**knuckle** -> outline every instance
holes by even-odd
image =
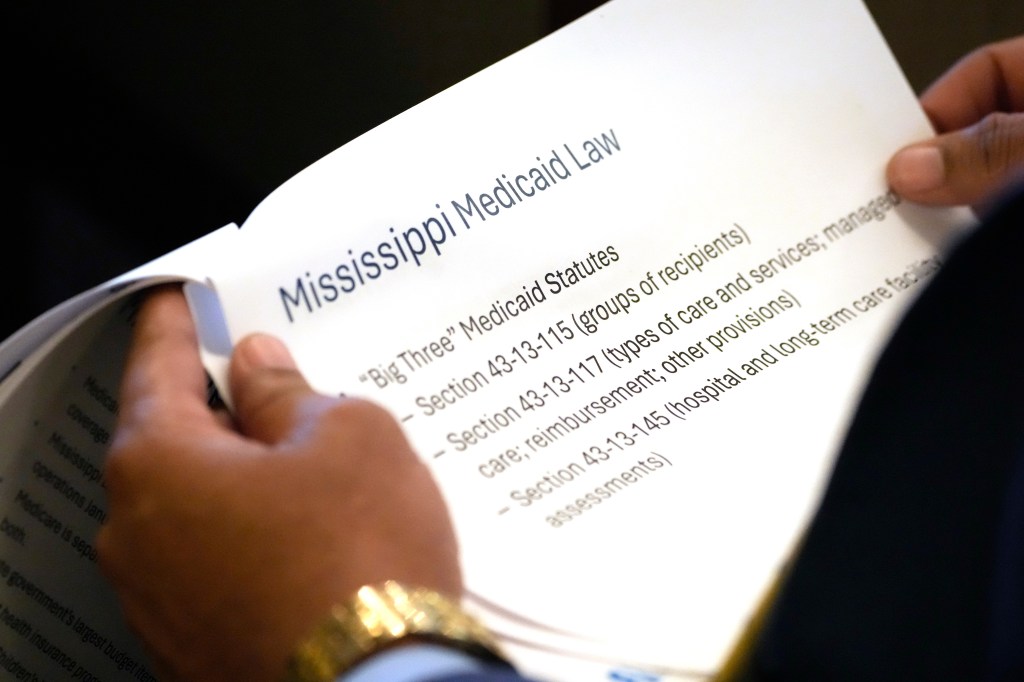
[[[102,463],[102,481],[109,497],[113,502],[129,499],[139,480],[145,478],[152,466],[152,461],[167,450],[167,440],[170,434],[174,434],[180,431],[179,427],[159,421],[143,421],[131,423],[122,423],[115,431]]]
[[[324,417],[334,421],[352,423],[362,423],[379,427],[392,420],[391,415],[382,407],[372,401],[363,398],[351,397],[343,398],[324,403],[323,412]]]
[[[1012,167],[1024,164],[1024,120],[1021,116],[1002,112],[993,112],[984,117],[975,127],[974,134],[979,154],[979,159],[984,171],[990,175],[997,175]]]
[[[102,476],[104,486],[110,495],[115,495],[126,487],[127,481],[130,477],[132,458],[130,454],[135,448],[135,436],[131,433],[123,429],[116,433],[104,459]]]
[[[381,424],[394,421],[394,419],[389,411],[377,403],[367,399],[366,398],[347,398],[339,402],[338,409],[353,418],[362,419]]]
[[[403,429],[391,412],[377,403],[366,399],[350,397],[335,401],[326,407],[321,417],[330,424],[332,430],[340,431],[351,446],[361,448],[376,446],[378,456],[401,458],[410,450]]]

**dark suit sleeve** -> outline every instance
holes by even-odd
[[[746,679],[753,681],[830,680],[1024,680],[1024,352],[1024,194],[1017,194],[962,241],[905,316],[875,368],[841,450],[823,500],[757,642]]]

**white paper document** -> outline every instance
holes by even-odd
[[[469,607],[498,634],[523,672],[548,680],[695,680],[713,675],[796,543],[814,508],[866,374],[895,322],[941,263],[944,244],[972,220],[967,212],[928,210],[902,202],[885,186],[883,168],[892,151],[932,130],[861,2],[616,0],[320,159],[277,189],[242,224],[123,279],[161,274],[187,281],[211,375],[222,391],[230,345],[253,330],[284,337],[310,381],[323,392],[371,398],[393,411],[440,482],[460,539]],[[19,623],[55,643],[95,679],[131,679],[146,663],[120,625],[112,595],[75,586],[68,575],[102,586],[91,555],[60,534],[65,527],[87,544],[103,515],[99,480],[103,443],[78,459],[65,455],[33,424],[59,422],[71,444],[87,417],[111,429],[121,346],[97,352],[93,341],[57,344],[70,359],[52,371],[22,343],[0,347],[5,367],[23,361],[0,386],[5,434],[0,493],[6,532],[3,543],[2,654],[44,679],[54,676],[55,659],[9,623]],[[67,396],[26,403],[20,386],[53,386],[37,377],[56,371],[85,395],[77,422]],[[84,383],[79,356],[109,365],[104,382]],[[130,672],[94,641],[101,636],[139,659]],[[127,331],[131,309],[118,313],[115,300],[106,329]],[[36,591],[8,579],[16,567]],[[91,639],[74,623],[87,610]]]

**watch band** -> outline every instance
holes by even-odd
[[[437,592],[426,588],[408,587],[396,581],[387,581],[381,584],[364,586],[347,602],[333,606],[329,615],[296,649],[288,662],[284,682],[333,682],[337,676],[371,654],[389,646],[406,637],[414,637],[456,648],[485,660],[507,664],[493,636],[475,619],[463,611],[457,603]]]

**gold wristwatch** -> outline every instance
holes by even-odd
[[[380,584],[361,587],[351,600],[333,607],[328,618],[306,639],[299,645],[289,660],[284,682],[331,682],[364,658],[408,636],[453,647],[488,661],[506,662],[494,638],[480,623],[460,608],[458,604],[433,590],[405,586],[395,581],[388,581]]]

